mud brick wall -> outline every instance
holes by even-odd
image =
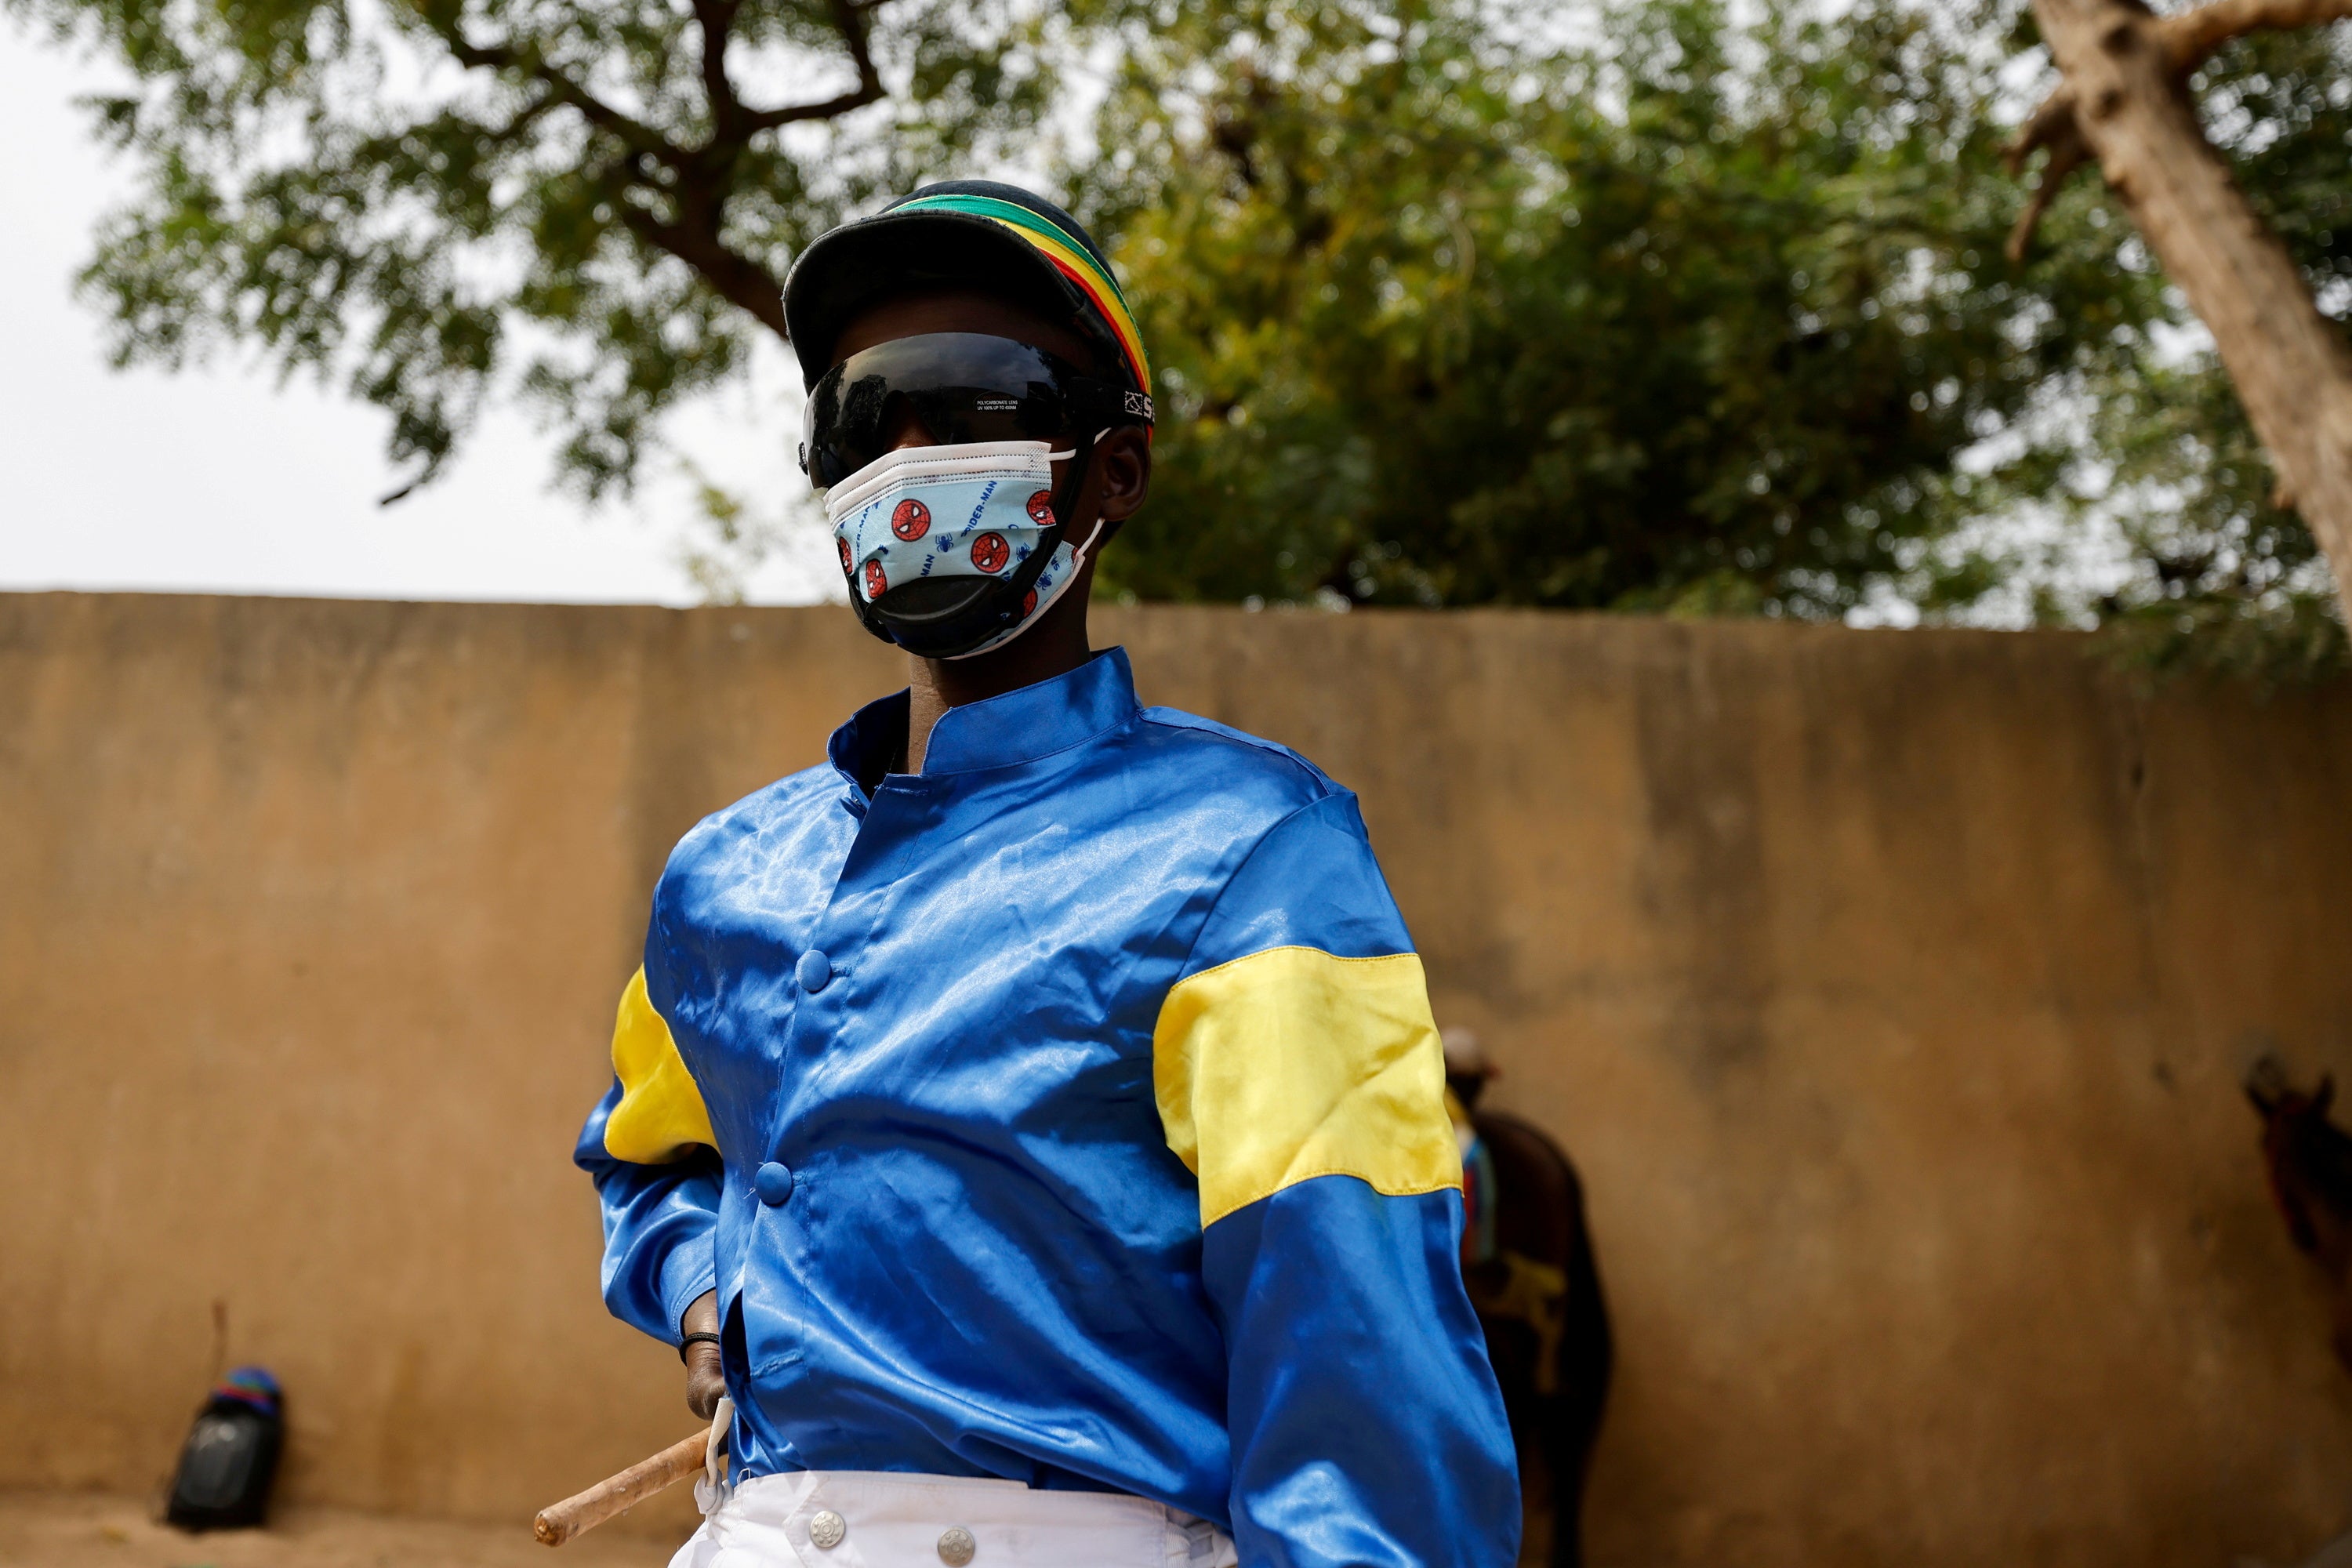
[[[1321,616],[1147,608],[1097,614],[1097,643],[1129,647],[1145,694],[1292,743],[1357,790],[1448,1021],[1476,1027],[1505,1068],[1496,1099],[1554,1129],[1584,1169],[1621,1356],[1589,1517],[1594,1559],[1606,1565],[2198,1564],[2292,1560],[2352,1522],[2352,1382],[2329,1355],[2326,1297],[2268,1206],[2239,1075],[2256,1054],[2352,1074],[2352,695],[2137,689],[2066,636],[1847,630],[1512,614]],[[595,1211],[567,1149],[606,1077],[604,1042],[663,854],[698,816],[819,756],[829,728],[901,674],[842,611],[530,607],[127,595],[0,595],[0,1484],[143,1489],[163,1474],[212,1363],[216,1301],[232,1358],[266,1360],[291,1388],[291,1495],[346,1506],[510,1520],[688,1431],[675,1356],[607,1320],[597,1299]]]

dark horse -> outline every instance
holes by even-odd
[[[2245,1091],[2263,1122],[2263,1151],[2272,1192],[2294,1245],[2321,1266],[2332,1289],[2334,1347],[2340,1362],[2352,1371],[2352,1136],[2334,1124],[2329,1116],[2335,1088],[2332,1078],[2323,1077],[2309,1094],[2294,1089],[2276,1059],[2264,1055],[2246,1076]]]
[[[1484,1330],[1519,1457],[1523,1489],[1530,1506],[1548,1489],[1550,1506],[1552,1568],[1575,1568],[1581,1561],[1580,1512],[1590,1458],[1602,1413],[1612,1355],[1610,1328],[1586,1225],[1581,1184],[1570,1160],[1541,1131],[1517,1117],[1476,1110],[1476,1100],[1490,1074],[1484,1066],[1449,1063],[1448,1084],[1467,1111],[1491,1169],[1491,1191],[1476,1195],[1492,1205],[1491,1257],[1465,1263],[1464,1279]]]

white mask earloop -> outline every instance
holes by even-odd
[[[1084,542],[1075,547],[1072,572],[1074,577],[1077,568],[1083,564],[1096,542],[1100,536],[1105,521],[1098,510],[1097,521]],[[1090,448],[1098,446],[1101,439],[1110,432],[1107,427],[1098,431],[1089,444]]]

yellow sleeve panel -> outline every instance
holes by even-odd
[[[1344,959],[1309,947],[1267,949],[1190,977],[1171,988],[1154,1028],[1155,1093],[1170,1147],[1198,1177],[1202,1226],[1298,1182],[1328,1174],[1351,1174],[1387,1195],[1411,1195],[1461,1186],[1461,1160],[1444,1107],[1443,1058],[1419,957],[1410,954]]]
[[[637,1163],[662,1163],[681,1158],[696,1144],[717,1147],[709,1116],[698,1088],[678,1054],[668,1026],[649,1001],[644,971],[641,966],[625,986],[618,1008],[612,1047],[612,1062],[623,1089],[622,1099],[608,1116],[604,1134],[605,1152],[614,1158]]]

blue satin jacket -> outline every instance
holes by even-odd
[[[1224,1524],[1249,1568],[1513,1563],[1520,1531],[1515,1462],[1501,1403],[1459,1275],[1460,1169],[1423,973],[1349,793],[1288,750],[1178,711],[1138,707],[1125,655],[1112,649],[1069,674],[945,714],[919,775],[885,774],[907,731],[905,693],[868,705],[832,738],[828,763],[789,777],[706,819],[677,847],[656,889],[642,971],[625,988],[614,1037],[614,1085],[587,1120],[576,1151],[604,1205],[605,1300],[620,1318],[674,1344],[685,1308],[717,1289],[739,1475],[810,1468],[932,1472],[1143,1495]]]

